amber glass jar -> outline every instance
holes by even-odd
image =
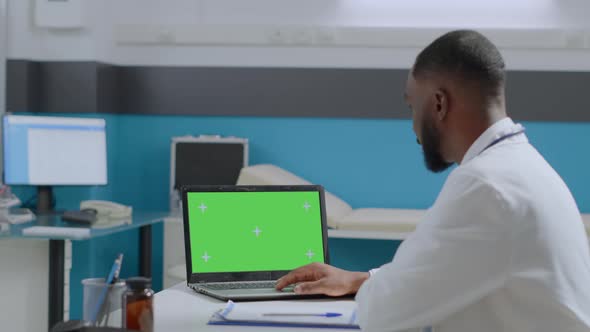
[[[126,280],[127,290],[122,297],[122,315],[123,327],[132,330],[136,330],[144,332],[153,332],[153,300],[154,292],[151,288],[151,279],[142,277],[134,277]]]

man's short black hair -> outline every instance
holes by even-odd
[[[461,79],[480,90],[484,98],[496,98],[503,92],[505,80],[505,64],[499,51],[491,41],[481,34],[472,30],[458,30],[449,32],[438,38],[425,48],[417,57],[413,69],[413,74],[415,78],[425,77],[432,74],[450,75],[451,78]]]

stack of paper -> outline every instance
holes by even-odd
[[[358,322],[356,316],[356,305],[354,301],[325,301],[321,302],[313,301],[283,301],[261,302],[250,302],[236,303],[229,301],[224,309],[214,313],[209,322],[210,325],[232,325],[267,326],[331,328],[338,328],[359,329]]]
[[[34,220],[35,216],[29,209],[14,208],[20,205],[21,201],[11,191],[10,187],[3,185],[5,186],[0,186],[0,222],[7,222],[11,224],[18,224],[28,222]]]

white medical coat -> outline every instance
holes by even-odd
[[[512,136],[486,149],[488,145],[498,138],[520,130],[508,117],[487,129],[471,146],[460,165],[452,171],[435,202],[417,228],[400,246],[392,262],[384,265],[363,284],[356,296],[360,325],[364,331],[395,331],[432,326],[435,332],[472,332],[559,332],[590,331],[590,250],[580,213],[570,192],[560,177],[530,144],[524,134]]]

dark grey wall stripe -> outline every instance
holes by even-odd
[[[112,113],[120,113],[124,112],[124,108],[122,106],[122,96],[125,95],[130,88],[123,85],[121,79],[119,79],[119,74],[120,68],[115,66],[99,63],[97,66],[97,75],[96,84],[97,88],[96,95],[96,102],[95,106],[97,112]]]
[[[24,111],[37,112],[97,112],[97,92],[99,88],[97,80],[97,64],[93,62],[40,62],[24,60],[7,60],[7,86],[6,109],[10,112]]]
[[[313,117],[400,118],[411,118],[402,97],[408,70],[378,69],[269,68],[118,66],[93,62],[39,62],[24,60],[7,60],[7,111],[130,113],[135,114],[173,114],[241,116]],[[516,120],[562,121],[590,121],[590,100],[584,97],[590,86],[590,72],[510,71],[508,75],[507,99],[509,112]]]
[[[551,121],[590,121],[590,100],[588,96],[590,92],[590,72],[554,72],[532,71],[510,71],[507,75],[507,87],[506,96],[508,113],[518,120]]]
[[[23,60],[8,60],[6,68],[6,111],[32,111],[41,109],[40,100],[40,86],[39,82],[40,72],[40,63]]]
[[[49,112],[97,112],[97,93],[101,87],[98,86],[98,73],[96,63],[90,62],[73,62],[69,63],[59,62],[45,62],[41,64],[41,75],[40,79],[41,87],[41,99],[40,103],[41,109],[45,109]]]
[[[402,92],[399,72],[392,76],[390,72],[380,70],[305,69],[246,68],[125,67],[120,69],[120,84],[126,87],[126,93],[122,95],[124,112],[188,114],[231,115],[326,117],[407,117],[406,109],[401,110],[398,106]]]

